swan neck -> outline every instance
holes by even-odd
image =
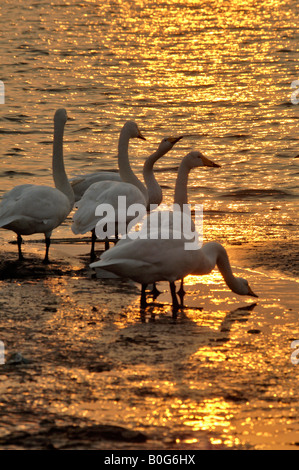
[[[186,166],[183,161],[179,168],[175,186],[175,190],[174,201],[175,204],[179,204],[181,208],[182,208],[184,204],[188,204],[188,198],[187,189],[188,181],[188,177],[190,170],[191,169]]]
[[[163,156],[164,153],[156,151],[146,159],[143,169],[143,176],[146,186],[148,194],[148,205],[153,204],[160,205],[163,197],[161,188],[155,177],[153,169],[154,164],[159,158]]]
[[[142,193],[147,201],[148,199],[148,195],[147,190],[143,183],[139,180],[132,170],[129,160],[129,153],[128,151],[130,136],[126,130],[122,129],[119,139],[118,146],[118,159],[119,173],[122,181],[132,184],[139,188]]]
[[[215,243],[215,251],[217,255],[216,263],[219,270],[224,280],[229,288],[234,292],[236,292],[238,287],[238,280],[233,274],[230,263],[227,253],[225,249],[221,244]]]
[[[52,161],[52,169],[54,182],[56,188],[65,194],[68,198],[70,202],[71,208],[73,205],[75,200],[73,191],[71,186],[68,180],[65,170],[63,156],[63,144],[64,124],[59,123],[55,123],[54,126],[53,156]]]

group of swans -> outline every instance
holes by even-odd
[[[174,281],[181,279],[181,293],[183,293],[183,278],[189,274],[202,275],[208,274],[217,266],[229,288],[236,294],[257,297],[245,279],[234,277],[226,250],[220,243],[210,242],[199,248],[190,250],[186,249],[187,234],[180,228],[175,228],[173,224],[174,212],[170,212],[169,216],[163,219],[167,220],[168,238],[162,238],[163,226],[162,219],[158,217],[158,222],[152,231],[149,221],[151,214],[143,221],[140,231],[143,235],[151,230],[150,237],[141,236],[133,240],[128,237],[121,239],[117,245],[101,255],[100,260],[90,264],[93,269],[99,268],[106,270],[119,276],[132,279],[142,285],[141,298],[141,308],[146,307],[146,289],[148,284],[155,284],[159,281],[168,281],[172,298],[172,306],[176,311],[179,307]],[[194,168],[202,166],[219,167],[219,165],[206,158],[201,152],[192,151],[183,158],[179,168],[175,188],[174,201],[175,207],[183,210],[184,205],[188,204],[187,187],[189,171]],[[195,227],[191,219],[190,232],[194,233]]]
[[[99,218],[95,216],[95,208],[101,204],[108,203],[115,207],[119,195],[126,196],[128,205],[136,203],[143,204],[149,212],[152,203],[157,206],[162,202],[162,192],[153,172],[154,163],[169,151],[182,137],[167,137],[162,140],[158,148],[144,163],[143,172],[145,186],[137,177],[130,166],[128,148],[130,138],[145,139],[135,122],[127,121],[120,132],[118,148],[118,159],[119,173],[111,172],[102,172],[79,176],[69,181],[65,171],[63,157],[63,137],[67,116],[65,109],[57,109],[54,118],[54,133],[52,167],[55,187],[26,184],[17,186],[5,194],[0,204],[0,227],[17,233],[19,260],[23,260],[22,247],[22,236],[42,232],[45,236],[46,251],[43,263],[49,263],[49,250],[52,231],[65,220],[72,210],[76,200],[77,210],[74,214],[72,228],[74,233],[92,232],[91,258],[94,258],[95,227]],[[153,238],[122,239],[113,247],[104,251],[99,261],[89,264],[93,268],[100,268],[134,280],[142,285],[141,303],[146,303],[145,294],[146,286],[164,280],[169,282],[174,309],[178,307],[174,281],[182,279],[189,274],[206,274],[212,271],[217,265],[228,287],[237,294],[255,296],[247,281],[233,275],[226,251],[223,246],[215,242],[206,243],[203,247],[195,250],[184,250],[185,237],[176,238],[175,228],[171,225],[169,239],[163,239],[160,235],[163,227],[157,226],[158,236]],[[174,203],[181,208],[187,203],[187,185],[188,175],[191,169],[199,166],[220,167],[199,152],[193,151],[184,157],[180,165],[175,188]]]
[[[129,140],[132,138],[138,138],[145,139],[134,121],[127,121],[121,131],[119,139],[118,152],[118,161],[120,181],[113,180],[109,180],[109,173],[105,172],[108,179],[104,181],[102,173],[95,173],[92,178],[88,175],[82,178],[86,183],[99,177],[99,181],[93,183],[88,187],[79,201],[75,204],[78,209],[74,215],[73,219],[73,223],[71,228],[74,234],[84,234],[90,231],[92,232],[92,241],[90,257],[92,261],[95,256],[94,246],[96,241],[95,228],[99,223],[99,216],[96,212],[96,207],[103,207],[106,203],[114,208],[114,220],[110,222],[118,220],[118,212],[119,196],[124,196],[125,207],[122,207],[123,212],[128,213],[128,208],[134,204],[140,204],[148,209],[153,204],[159,205],[162,201],[162,191],[160,186],[155,178],[153,171],[154,163],[169,151],[183,137],[165,137],[161,142],[156,151],[145,160],[143,171],[145,186],[137,177],[132,170],[130,165],[128,152]],[[125,229],[135,216],[127,214],[125,222]],[[114,235],[117,239],[119,235],[123,234],[118,228],[117,223],[115,227],[116,231]],[[106,239],[104,248],[109,249],[109,239]],[[110,223],[105,216],[102,220],[105,224]],[[112,171],[110,174],[115,175]]]

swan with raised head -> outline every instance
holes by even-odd
[[[91,264],[90,268],[100,268],[108,271],[125,278],[129,278],[142,285],[141,298],[141,306],[145,308],[146,302],[146,295],[145,293],[147,285],[160,281],[169,281],[172,298],[173,307],[176,311],[179,307],[175,286],[175,281],[181,279],[190,274],[200,275],[204,275],[208,274],[217,266],[222,275],[224,280],[229,288],[235,293],[241,295],[247,295],[257,297],[254,293],[245,279],[236,277],[233,274],[227,253],[224,247],[217,242],[212,242],[206,243],[203,247],[196,250],[185,250],[185,241],[183,238],[179,239],[145,239],[137,238],[139,239],[128,241],[124,244],[120,244],[107,251],[101,256],[100,260]]]
[[[54,119],[54,133],[52,167],[53,176],[55,187],[26,184],[17,186],[4,195],[0,205],[0,227],[15,232],[17,236],[19,260],[23,259],[21,246],[22,242],[22,235],[31,235],[37,233],[43,233],[45,237],[46,250],[43,262],[48,264],[49,260],[48,256],[52,231],[64,221],[72,209],[74,202],[74,194],[70,184],[66,175],[63,158],[63,136],[65,124],[67,120],[67,114],[65,109],[58,109],[55,114]]]
[[[210,160],[199,151],[192,151],[183,158],[179,167],[175,186],[173,210],[164,210],[150,213],[143,222],[140,229],[140,235],[148,237],[151,231],[158,231],[160,237],[168,231],[170,230],[170,237],[173,229],[174,217],[177,217],[177,220],[181,221],[181,225],[180,229],[182,232],[188,230],[188,233],[180,233],[183,237],[187,235],[192,238],[196,231],[195,225],[192,219],[191,214],[188,210],[188,179],[190,171],[198,167],[208,167],[219,168],[220,165]],[[160,294],[154,282],[153,290],[151,291],[154,296]],[[179,292],[182,296],[185,293],[183,287],[183,280],[182,278]],[[178,236],[177,225],[175,229],[176,236]],[[183,228],[183,220],[186,222]],[[120,242],[125,244],[125,240]]]
[[[93,184],[98,182],[113,181],[119,182],[123,181],[131,183],[134,181],[137,186],[146,195],[146,189],[134,174],[129,163],[128,148],[130,139],[135,138],[139,138],[143,140],[146,140],[140,131],[137,124],[133,121],[129,120],[123,126],[120,133],[118,143],[118,160],[119,172],[107,171],[101,171],[77,176],[71,179],[70,180],[75,196],[75,202],[79,201],[83,196],[87,189]]]
[[[153,172],[153,166],[155,162],[169,151],[182,137],[167,137],[163,139],[155,152],[145,160],[143,171],[144,179],[146,186],[138,179],[131,169],[126,151],[123,156],[121,147],[119,150],[119,162],[120,174],[123,179],[123,182],[111,181],[104,181],[92,184],[86,191],[81,200],[76,203],[78,209],[73,217],[72,231],[76,234],[83,234],[90,231],[92,232],[92,243],[90,255],[94,260],[94,247],[96,238],[95,233],[95,227],[101,223],[100,217],[96,213],[96,208],[104,204],[108,204],[114,208],[114,220],[103,219],[103,223],[111,223],[118,220],[119,195],[125,197],[125,207],[122,208],[122,218],[127,213],[127,209],[134,204],[139,204],[148,209],[151,204],[160,204],[162,200],[162,192]],[[124,227],[126,231],[128,225],[133,219],[137,222],[138,219],[133,215],[126,215]],[[116,223],[114,236],[118,237],[121,233]],[[104,244],[107,249],[109,241]]]

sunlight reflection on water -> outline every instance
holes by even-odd
[[[31,3],[4,0],[1,21],[3,34],[2,79],[5,85],[5,104],[0,106],[0,128],[2,148],[1,194],[17,184],[31,182],[51,185],[52,120],[56,108],[65,106],[71,119],[67,122],[65,134],[65,159],[68,175],[115,167],[119,130],[127,119],[135,119],[146,136],[147,142],[131,142],[130,153],[133,168],[141,175],[143,162],[164,135],[188,134],[158,165],[157,179],[163,186],[164,202],[172,203],[177,165],[190,148],[199,149],[222,166],[220,170],[198,169],[190,173],[189,201],[193,204],[204,204],[204,240],[216,239],[232,246],[255,242],[296,241],[298,229],[298,154],[298,108],[290,103],[290,83],[298,77],[298,28],[293,20],[299,15],[296,1],[215,1],[200,3],[196,0],[76,2],[42,1]],[[43,283],[57,299],[54,309],[42,315],[43,331],[35,331],[38,345],[28,355],[42,355],[44,375],[26,383],[25,402],[37,410],[53,411],[61,416],[75,416],[97,422],[122,422],[131,427],[150,430],[157,441],[195,448],[206,438],[205,445],[222,446],[292,447],[296,441],[298,397],[290,355],[290,340],[298,338],[298,285],[290,279],[271,278],[259,271],[246,270],[246,274],[257,288],[260,298],[255,308],[248,299],[241,302],[227,290],[218,272],[203,277],[187,276],[186,281],[188,308],[175,321],[172,317],[167,286],[158,300],[162,305],[153,307],[143,316],[139,309],[139,291],[133,284],[91,280],[80,275],[69,278],[48,279]],[[15,307],[11,316],[24,307],[24,316],[41,302],[32,282],[30,296],[17,298],[11,293],[5,301]],[[66,238],[71,236],[69,219],[53,236]],[[107,369],[96,373],[91,367],[99,359],[107,361]],[[0,380],[1,392],[9,394],[10,381]],[[0,230],[0,240],[10,240],[12,234]],[[38,424],[28,421],[19,429],[31,429]],[[46,342],[47,333],[53,341],[52,350]],[[57,355],[60,366],[56,366],[51,354]],[[74,269],[82,268],[80,260],[73,265]]]

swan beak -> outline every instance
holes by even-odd
[[[139,138],[143,140],[147,140],[146,139],[142,134],[138,128],[138,133],[137,138]]]
[[[175,144],[185,136],[180,136],[178,137],[169,137],[168,140],[170,143],[174,145]]]
[[[201,158],[204,165],[205,166],[218,168],[222,167],[219,164],[215,163],[207,158],[207,157],[202,156]]]
[[[258,295],[255,294],[250,287],[249,285],[248,288],[248,295],[258,298]]]

